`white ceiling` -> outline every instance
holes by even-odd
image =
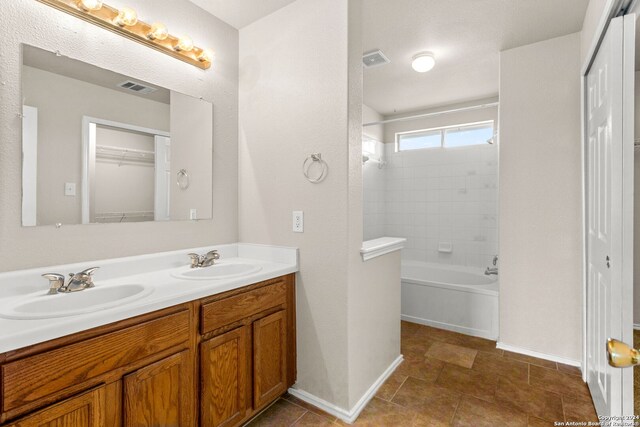
[[[296,0],[189,0],[193,3],[234,27],[240,29],[262,18],[291,3]]]
[[[588,0],[411,0],[365,0],[363,10],[363,53],[380,48],[392,62],[388,65],[364,70],[364,103],[384,115],[399,113],[498,95],[499,63],[499,52],[508,49],[580,31],[587,7]],[[415,73],[410,66],[412,56],[421,51],[433,51],[438,62],[433,70],[424,74]]]

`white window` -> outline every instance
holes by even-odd
[[[465,147],[477,145],[481,145],[493,143],[494,129],[494,121],[483,122],[429,129],[416,131],[396,133],[396,143],[397,151],[402,151],[435,148],[448,148]]]

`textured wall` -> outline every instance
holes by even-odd
[[[298,377],[296,387],[344,409],[350,409],[399,354],[400,315],[399,256],[395,253],[363,264],[359,253],[362,242],[362,76],[359,13],[360,1],[322,0],[299,0],[240,30],[241,73],[240,86],[240,240],[248,242],[295,246],[300,248],[300,270],[297,285]],[[303,160],[313,152],[320,152],[330,167],[328,177],[321,184],[310,184],[300,171]],[[305,214],[305,233],[292,233],[291,210],[303,210]]]
[[[142,20],[163,20],[173,32],[189,34],[199,44],[216,50],[216,60],[211,70],[204,71],[177,60],[32,0],[17,0],[3,3],[0,17],[0,100],[0,271],[184,248],[215,243],[224,243],[237,241],[237,177],[238,31],[206,13],[186,0],[163,2],[148,0],[129,0],[128,5],[137,9]],[[22,103],[20,90],[21,42],[68,56],[190,95],[207,99],[214,102],[213,214],[212,221],[90,225],[86,226],[40,227],[21,228],[21,121],[19,115]]]
[[[362,44],[362,8],[365,0],[348,0],[348,153],[349,157],[348,172],[348,259],[349,263],[348,302],[349,396],[349,408],[353,408],[377,379],[400,356],[400,252],[394,252],[363,263],[360,253],[363,237],[363,174],[362,167],[363,69],[361,64]]]
[[[582,215],[580,89],[580,32],[570,35],[502,52],[500,83],[500,199],[499,203],[500,265],[500,340],[505,344],[577,361],[581,360],[582,326]]]
[[[239,147],[240,189],[240,241],[291,246],[300,248],[300,271],[297,284],[298,378],[297,387],[344,408],[348,406],[347,303],[348,264],[347,259],[347,178],[348,162],[347,127],[347,6],[340,0],[299,0],[240,30],[240,136]],[[309,183],[302,174],[301,164],[313,152],[320,152],[330,167],[326,180],[319,184]],[[305,233],[298,234],[291,231],[293,209],[305,212]]]

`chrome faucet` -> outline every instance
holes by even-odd
[[[220,255],[217,250],[212,250],[204,255],[200,255],[193,253],[189,253],[191,260],[191,268],[198,268],[209,267],[215,264],[215,261],[220,259]]]
[[[493,268],[489,267],[487,267],[484,274],[487,275],[498,275],[498,270],[497,265],[498,259],[498,255],[495,255],[492,263],[494,267]]]
[[[70,273],[68,282],[65,285],[65,276],[57,273],[46,273],[41,276],[49,280],[50,288],[48,294],[53,295],[61,293],[68,293],[75,292],[94,287],[93,278],[93,273],[100,267],[93,267],[84,270],[78,273]]]

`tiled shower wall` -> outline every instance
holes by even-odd
[[[465,148],[416,150],[396,153],[394,144],[384,144],[386,165],[382,174],[376,174],[374,182],[365,166],[365,202],[365,209],[371,209],[370,215],[385,221],[383,235],[408,238],[402,254],[403,259],[469,266],[484,268],[490,264],[494,255],[498,253],[497,216],[498,186],[498,148],[494,145],[485,145]],[[378,236],[381,230],[378,226],[369,228],[369,224],[376,224],[371,218],[369,223],[365,219],[365,234]],[[441,243],[452,245],[452,253],[439,252],[438,248]],[[379,201],[384,201],[385,208],[384,215],[379,211]],[[381,196],[379,190],[384,180],[385,195]]]
[[[387,165],[385,234],[389,236],[407,237],[406,249],[402,252],[404,259],[480,267],[487,266],[497,251],[497,201],[498,193],[497,178],[498,152],[496,146],[488,145],[466,148],[419,150],[396,153],[394,144],[385,144]],[[452,253],[438,252],[438,246],[443,243],[452,245]]]

